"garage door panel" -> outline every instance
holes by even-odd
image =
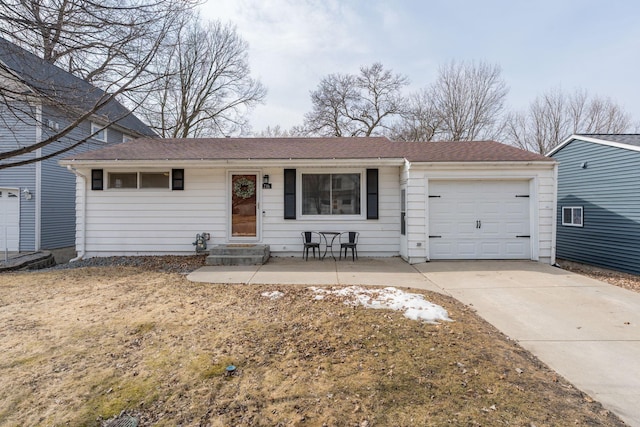
[[[480,224],[480,229],[476,230],[476,234],[480,234],[485,237],[499,237],[504,233],[501,229],[502,224],[498,221],[494,220],[492,221],[482,220]]]
[[[430,228],[430,235],[442,236],[444,235],[451,236],[455,234],[457,228],[456,224],[451,221],[434,221],[433,225]]]
[[[477,250],[476,245],[477,247],[477,242],[471,241],[459,241],[457,245],[457,253],[461,254],[464,256],[473,256],[476,252]]]
[[[500,243],[496,242],[481,241],[478,245],[479,245],[479,253],[477,257],[481,259],[496,259],[501,257],[500,250]]]
[[[515,257],[519,256],[522,252],[526,250],[525,244],[527,247],[529,244],[528,240],[524,241],[519,242],[509,242],[505,243],[505,257],[508,258]]]
[[[521,222],[508,221],[504,223],[505,230],[505,234],[512,235],[516,236],[529,233],[529,229],[528,225]]]
[[[495,201],[493,202],[482,202],[479,204],[480,210],[482,213],[491,215],[499,215],[503,210],[503,203],[497,202],[499,201]]]
[[[433,251],[437,252],[442,257],[439,259],[453,259],[454,255],[453,244],[452,242],[442,241],[439,239],[433,239],[432,237],[430,245]]]
[[[430,259],[530,259],[530,239],[520,239],[516,236],[530,235],[529,204],[529,197],[515,197],[529,195],[529,181],[497,181],[429,181],[429,195],[439,196],[429,199],[429,234],[441,236],[441,239],[429,239]]]

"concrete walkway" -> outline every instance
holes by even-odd
[[[349,261],[334,261],[328,258],[322,261],[316,259],[307,261],[296,258],[270,258],[266,265],[256,266],[211,266],[203,267],[186,276],[190,281],[212,283],[267,284],[331,285],[362,285],[385,286],[416,288],[439,292],[443,291],[414,268],[399,258],[363,258],[355,262]]]
[[[640,426],[640,310],[640,294],[540,263],[524,261],[478,261],[432,262],[410,266],[398,258],[378,259],[362,259],[356,262],[327,260],[323,261],[273,258],[266,265],[247,267],[204,267],[188,275],[189,280],[213,283],[332,285],[351,285],[355,284],[417,288],[448,294],[476,309],[478,314],[509,336],[573,384],[622,418],[629,425]]]

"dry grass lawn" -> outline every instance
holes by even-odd
[[[102,425],[122,411],[139,419],[141,425],[282,426],[555,426],[559,425],[620,426],[624,423],[558,376],[459,302],[442,295],[417,291],[448,310],[455,322],[432,325],[410,320],[398,312],[347,306],[337,295],[314,301],[314,293],[305,287],[190,284],[181,274],[148,271],[140,268],[102,267],[0,275],[0,425]],[[272,300],[260,294],[276,290],[284,292],[283,298]],[[235,374],[226,376],[225,369],[230,363],[238,367]]]

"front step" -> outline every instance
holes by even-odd
[[[270,256],[270,248],[268,245],[248,244],[230,244],[226,245],[215,245],[210,250],[210,254],[206,259],[206,265],[261,265],[267,262]]]

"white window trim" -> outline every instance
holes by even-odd
[[[575,227],[584,227],[584,207],[582,206],[562,206],[561,219],[562,217],[562,225],[564,226]],[[573,223],[573,217],[574,217],[573,213],[574,209],[579,209],[580,211],[580,218],[581,222],[582,223],[578,224]],[[568,210],[567,209],[571,210],[571,214],[572,222],[565,222],[565,210]]]
[[[172,191],[172,182],[173,178],[171,169],[167,170],[104,170],[103,181],[103,186],[104,190],[109,191],[125,192],[130,191],[148,191],[159,192]],[[169,180],[167,188],[141,188],[141,173],[169,173]],[[119,188],[110,186],[110,174],[114,173],[136,173],[136,188]]]
[[[106,128],[102,129],[103,133],[103,138],[99,138],[97,134],[92,137],[94,139],[100,141],[107,142],[108,140],[107,134],[108,130],[109,129]],[[93,133],[99,131],[103,127],[95,122],[91,122],[91,134],[95,134]]]
[[[325,169],[298,169],[296,180],[297,185],[296,192],[296,207],[297,217],[299,221],[355,221],[366,220],[366,169],[350,168],[351,169],[333,168]],[[349,215],[345,214],[341,215],[310,215],[302,213],[303,196],[302,193],[302,174],[348,174],[350,173],[356,173],[360,175],[360,214]]]

